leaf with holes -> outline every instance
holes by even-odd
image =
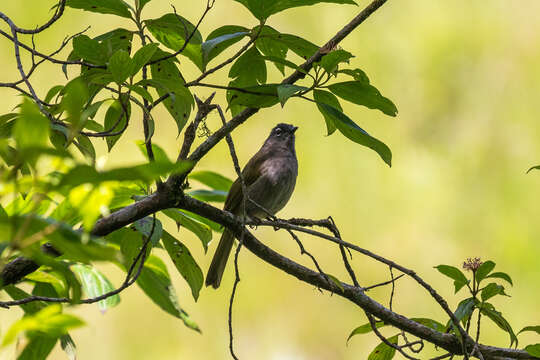
[[[202,37],[200,33],[191,22],[179,15],[175,14],[166,14],[160,18],[147,20],[144,21],[151,34],[161,43],[173,51],[178,51],[183,47],[187,39],[193,34],[187,45],[181,54],[187,57],[202,71],[203,67],[201,47],[202,41]]]
[[[67,0],[66,5],[69,7],[97,13],[107,14],[111,14],[127,18],[131,18],[131,14],[128,6],[124,1],[120,0]]]
[[[191,254],[188,248],[166,231],[163,232],[162,241],[163,245],[177,269],[182,276],[188,283],[191,289],[193,296],[196,302],[203,284],[204,278],[202,271]]]

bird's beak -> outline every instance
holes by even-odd
[[[292,130],[292,133],[295,133],[298,128],[297,126],[294,126]]]

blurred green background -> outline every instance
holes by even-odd
[[[345,112],[364,128],[390,146],[394,154],[393,167],[389,169],[375,153],[336,134],[326,138],[324,120],[313,105],[293,98],[286,106],[262,110],[233,134],[242,164],[260,147],[270,129],[279,121],[298,125],[297,143],[300,171],[295,195],[279,216],[321,218],[333,215],[345,239],[415,270],[455,306],[466,293],[453,294],[452,284],[432,267],[442,263],[459,266],[466,257],[477,256],[497,262],[497,270],[509,272],[516,285],[506,291],[513,297],[493,300],[515,328],[540,324],[539,280],[540,228],[540,173],[524,174],[529,167],[540,163],[539,99],[540,89],[540,3],[536,0],[449,1],[415,0],[388,2],[340,45],[356,55],[351,66],[362,68],[381,92],[395,102],[400,112],[397,118],[344,103]],[[235,348],[241,359],[364,359],[379,341],[374,335],[357,336],[346,346],[345,340],[352,329],[367,321],[361,310],[347,301],[321,292],[269,266],[244,249],[240,261],[241,280],[234,310]],[[234,274],[230,265],[219,291],[204,289],[196,304],[185,281],[169,266],[182,305],[203,330],[200,336],[150,302],[136,286],[123,292],[121,305],[102,315],[96,306],[82,306],[73,311],[87,321],[87,326],[73,332],[80,359],[228,359],[227,308]],[[268,24],[280,31],[301,35],[321,46],[368,3],[359,0],[360,7],[325,5],[292,9],[271,17]],[[91,24],[90,37],[130,23],[116,17],[67,9],[65,16],[49,31],[36,37],[39,50],[53,51],[66,34],[73,34]],[[402,314],[446,320],[443,313],[431,297],[410,279],[403,279],[397,284],[394,309]],[[109,166],[143,161],[134,142],[142,138],[140,114],[135,113],[128,132],[108,156],[103,141],[97,140],[97,147]],[[219,0],[201,27],[203,38],[218,26],[229,24],[256,26],[256,20],[240,5],[232,0]],[[1,2],[0,10],[13,18],[18,25],[32,27],[45,21],[55,0]],[[303,237],[305,247],[316,255],[324,270],[347,281],[337,248],[318,239]],[[145,8],[144,17],[153,19],[171,11],[171,1],[182,15],[196,23],[206,0],[153,1]],[[176,158],[180,141],[176,136],[176,125],[161,106],[154,114],[157,120],[154,141]],[[255,233],[268,245],[310,267],[309,258],[300,256],[296,245],[285,233],[259,228]],[[356,254],[353,263],[363,286],[389,279],[388,268]],[[212,169],[234,178],[234,171],[224,141],[199,164],[199,169]],[[45,65],[33,80],[41,97],[51,85],[66,83],[59,66]],[[11,42],[0,40],[1,81],[13,80],[17,77]],[[179,236],[190,248],[205,273],[216,242],[205,256],[198,240],[183,230]],[[492,325],[483,327],[481,342],[507,347],[508,336]],[[1,112],[8,112],[21,100],[14,91],[0,87]],[[0,311],[0,325],[3,331],[21,314],[19,310]],[[180,58],[187,79],[193,79],[198,71],[184,58]],[[389,287],[368,294],[387,305]],[[102,267],[117,284],[123,277],[115,268]],[[209,116],[208,125],[214,131],[220,124],[216,113]],[[211,83],[225,83],[227,70],[211,78]],[[0,351],[0,359],[13,359],[13,347]],[[522,335],[522,345],[540,341],[532,335]],[[211,92],[197,87],[194,93],[203,98]],[[57,348],[51,358],[62,359],[66,356]],[[275,80],[281,79],[274,66],[268,66]],[[422,358],[439,353],[429,346]],[[393,335],[397,330],[385,330],[384,334]]]

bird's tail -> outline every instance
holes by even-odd
[[[223,233],[213,258],[206,277],[206,286],[211,286],[216,289],[220,286],[220,284],[228,259],[230,253],[234,242],[234,236],[232,232],[226,229]]]

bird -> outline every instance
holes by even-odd
[[[295,131],[299,128],[289,124],[280,123],[274,127],[260,149],[247,163],[241,173],[248,196],[245,205],[246,209],[245,213],[248,219],[256,220],[265,218],[275,214],[287,204],[294,190],[298,173],[298,163],[295,148]],[[211,286],[216,289],[220,286],[221,281],[234,241],[234,235],[230,230],[225,229],[216,250],[206,277],[206,286]],[[237,216],[243,216],[243,201],[242,182],[239,176],[233,183],[228,193],[223,209]]]

